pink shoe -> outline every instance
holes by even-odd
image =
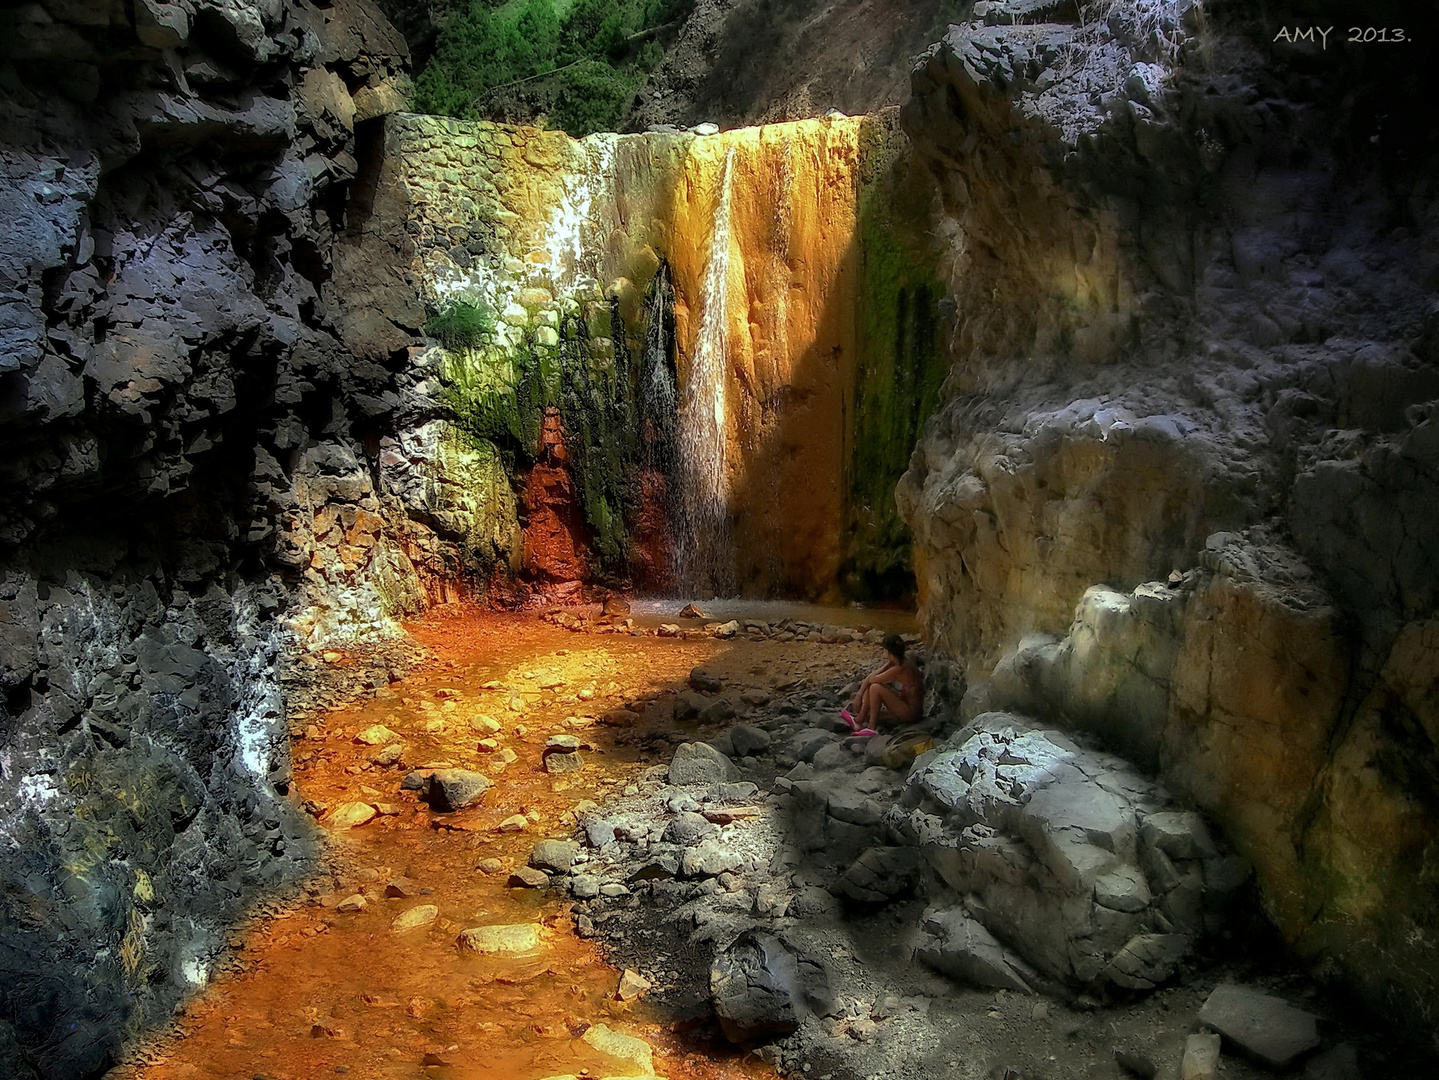
[[[872,737],[878,734],[875,730],[866,728],[853,731],[853,737]]]
[[[853,730],[856,729],[857,724],[853,715],[846,709],[841,709],[839,713],[840,718]]]

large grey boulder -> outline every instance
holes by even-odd
[[[834,998],[826,968],[817,960],[790,947],[777,935],[753,928],[745,932],[715,958],[711,968],[710,983],[712,1001],[724,1033],[732,1042],[745,1044],[793,1032],[806,1016],[825,1013],[833,1007]]]
[[[914,765],[899,804],[884,815],[882,827],[897,842],[919,849],[945,883],[969,897],[969,915],[1045,976],[1075,985],[1110,984],[1132,990],[1150,990],[1175,975],[1196,940],[1221,920],[1226,903],[1247,876],[1247,868],[1219,851],[1200,815],[1174,807],[1160,789],[1119,758],[1080,746],[1067,736],[1014,713],[986,713]],[[853,816],[848,801],[860,793],[833,792],[829,801],[842,816]]]
[[[716,748],[706,743],[684,743],[677,747],[669,767],[668,782],[674,785],[694,785],[721,783],[737,779],[738,773],[730,760]]]

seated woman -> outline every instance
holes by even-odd
[[[885,663],[863,681],[849,709],[841,711],[840,716],[858,736],[873,736],[883,717],[898,726],[916,723],[922,714],[924,692],[922,673],[913,660],[906,657],[906,644],[899,634],[888,634],[882,643],[887,655]]]

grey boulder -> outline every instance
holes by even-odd
[[[1275,1069],[1283,1069],[1301,1055],[1317,1047],[1320,1043],[1316,1017],[1293,1006],[1282,999],[1250,988],[1232,984],[1221,984],[1211,994],[1200,1011],[1199,1020],[1213,1029],[1245,1054]]]
[[[483,774],[464,769],[440,769],[431,774],[424,788],[424,797],[434,809],[446,812],[458,811],[477,804],[492,785],[491,780]]]
[[[775,934],[752,929],[744,932],[715,959],[711,967],[710,986],[714,1008],[726,1037],[737,1044],[751,1043],[793,1032],[808,1015],[825,1013],[833,1007],[834,999],[827,972],[818,961],[791,948]]]
[[[693,785],[719,783],[734,780],[738,774],[728,758],[708,743],[682,743],[676,750],[669,767],[668,780],[671,785]]]

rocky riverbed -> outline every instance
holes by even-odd
[[[295,905],[272,907],[234,945],[223,976],[185,1010],[176,1032],[115,1074],[128,1080],[250,1075],[292,1080],[332,1070],[379,1076],[540,1077],[583,1075],[901,1077],[1181,1076],[1251,1077],[1279,1072],[1340,1080],[1363,1064],[1403,1065],[1393,1049],[1347,1021],[1342,1004],[1271,951],[1243,864],[1204,823],[1131,765],[1035,717],[989,712],[962,724],[946,696],[932,693],[933,745],[919,755],[838,732],[836,706],[878,650],[864,641],[775,640],[793,628],[733,637],[573,632],[531,615],[470,614],[419,623],[405,653],[332,654],[294,676],[312,695],[293,720],[296,796],[330,833],[326,868]]]

